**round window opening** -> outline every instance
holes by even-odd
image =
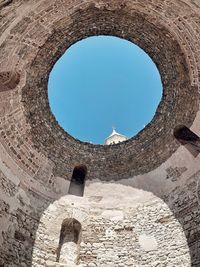
[[[162,84],[159,72],[155,64],[149,56],[140,48],[131,42],[117,37],[107,36],[96,36],[84,39],[76,43],[69,48],[57,62],[50,73],[48,85],[48,95],[51,110],[60,126],[68,133],[75,138],[81,141],[96,144],[114,144],[130,138],[134,136],[140,131],[151,121],[162,98]]]

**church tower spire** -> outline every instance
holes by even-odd
[[[113,129],[111,134],[107,137],[105,141],[105,145],[107,145],[116,144],[124,141],[127,140],[127,137],[117,132],[116,133],[115,127],[112,127]]]

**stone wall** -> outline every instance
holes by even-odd
[[[188,245],[190,248],[191,257],[192,261],[192,266],[200,266],[200,256],[199,252],[200,246],[200,225],[199,227],[200,219],[200,179],[200,171],[197,171],[189,178],[184,186],[177,186],[169,195],[165,196],[165,201],[173,211],[175,217],[179,221],[183,228],[185,234],[187,238]]]
[[[182,123],[189,127],[192,125],[199,107],[198,89],[199,85],[199,24],[199,7],[190,1],[163,1],[159,0],[149,1],[145,0],[139,1],[96,1],[92,0],[84,1],[33,1],[14,1],[2,7],[0,13],[0,36],[0,66],[2,70],[13,69],[20,73],[20,82],[13,92],[7,92],[2,95],[1,107],[4,111],[0,127],[0,137],[9,153],[17,162],[19,166],[31,175],[43,181],[47,179],[51,182],[58,176],[70,179],[73,168],[78,164],[89,165],[88,174],[89,179],[97,178],[107,180],[111,177],[116,179],[134,176],[151,171],[167,160],[179,145],[174,139],[172,134],[174,127]],[[151,123],[135,137],[125,142],[112,147],[98,146],[80,142],[67,134],[59,127],[49,108],[47,93],[47,84],[49,73],[54,63],[71,44],[85,37],[100,34],[115,35],[129,40],[139,45],[150,55],[157,65],[160,71],[164,90],[162,100],[154,118]],[[45,174],[37,175],[45,165],[47,169],[52,167],[51,177]]]
[[[81,224],[82,228],[79,266],[124,266],[155,266],[199,266],[200,261],[199,254],[199,187],[200,173],[198,169],[199,158],[197,158],[192,170],[176,166],[176,160],[182,164],[174,155],[170,162],[164,164],[163,169],[154,171],[151,176],[146,175],[125,180],[127,185],[122,185],[124,181],[105,183],[98,181],[87,182],[84,197],[66,196],[54,202],[56,196],[50,195],[41,188],[34,189],[34,184],[28,188],[25,184],[21,182],[15,174],[9,172],[5,165],[0,165],[4,172],[1,173],[1,184],[0,191],[2,200],[0,221],[1,227],[1,244],[0,257],[2,266],[62,266],[55,263],[56,253],[58,246],[61,226],[64,219],[69,218],[76,218]],[[192,157],[186,149],[182,153],[185,157],[185,166],[191,165],[190,161]],[[154,194],[146,191],[151,185],[154,190]],[[155,175],[159,175],[157,185],[155,181]],[[163,188],[161,192],[158,187]],[[145,185],[142,184],[145,178]]]
[[[200,5],[198,0],[102,0],[51,0],[5,0],[0,2],[0,65],[1,73],[17,73],[6,80],[4,74],[0,90],[0,267],[17,267],[44,266],[55,262],[55,249],[58,243],[61,220],[55,225],[53,219],[56,212],[61,207],[59,220],[68,217],[77,219],[83,227],[80,255],[80,263],[84,266],[99,266],[103,265],[128,266],[129,261],[136,266],[200,266],[199,201],[199,155],[195,158],[173,138],[173,128],[182,123],[199,135],[200,131],[199,93],[200,49]],[[160,71],[164,89],[161,103],[152,122],[136,136],[125,142],[111,146],[97,146],[75,140],[61,129],[51,113],[48,102],[47,85],[49,73],[54,63],[71,44],[85,37],[99,34],[115,35],[129,40],[141,46],[154,60]],[[84,198],[69,203],[69,197],[60,198],[67,194],[74,167],[82,164],[86,165],[88,171]],[[116,221],[109,217],[110,212],[124,215]],[[145,251],[149,244],[149,239],[153,245],[153,251]],[[152,192],[154,196],[141,193],[138,189],[148,192]],[[2,84],[11,85],[7,91]],[[53,240],[47,239],[54,233]]]
[[[63,219],[70,218],[75,218],[82,224],[82,230],[79,259],[79,266],[105,266],[113,267],[132,266],[191,266],[189,251],[184,233],[181,226],[165,203],[160,199],[152,195],[146,203],[130,203],[127,205],[122,198],[120,208],[116,207],[109,207],[109,204],[105,207],[101,200],[96,202],[91,199],[66,196],[52,204],[49,207],[44,213],[40,221],[34,246],[33,257],[33,266],[62,266],[56,263],[56,252],[58,247],[60,231]],[[144,198],[150,193],[142,192]],[[65,263],[63,266],[72,266]],[[138,194],[136,190],[133,193]]]
[[[17,72],[11,71],[9,72],[1,72],[0,75],[0,90],[2,91],[13,90],[11,89],[17,88],[15,87],[19,84],[20,78],[20,74]]]
[[[30,266],[31,262],[32,254],[32,248],[34,241],[35,237],[35,233],[39,220],[41,212],[46,206],[49,201],[49,199],[31,190],[25,190],[20,188],[20,184],[16,184],[11,180],[6,177],[1,171],[0,173],[0,181],[1,179],[0,188],[1,199],[0,202],[0,245],[0,265],[5,267],[10,266]]]

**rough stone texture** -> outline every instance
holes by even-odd
[[[0,91],[4,91],[14,89],[18,84],[20,80],[20,74],[16,72],[1,72],[0,75]]]
[[[50,0],[2,0],[0,4],[0,72],[17,75],[1,75],[0,88],[0,266],[9,267],[22,267],[36,265],[35,253],[41,228],[41,223],[48,213],[52,221],[48,206],[67,194],[74,167],[81,164],[86,165],[88,171],[83,203],[75,208],[87,214],[88,223],[84,224],[82,215],[79,219],[83,227],[82,237],[85,243],[80,246],[83,250],[79,262],[84,266],[98,266],[112,264],[121,264],[116,256],[123,247],[120,242],[130,249],[129,254],[122,254],[124,266],[128,266],[128,260],[131,256],[132,265],[151,266],[187,266],[200,267],[200,227],[199,220],[200,189],[199,184],[200,178],[199,155],[195,158],[173,138],[173,130],[175,126],[183,124],[192,129],[196,134],[200,135],[199,89],[200,67],[200,0]],[[125,142],[110,146],[97,146],[75,140],[59,127],[49,108],[47,93],[48,75],[54,63],[70,45],[85,37],[100,34],[115,35],[129,40],[141,46],[154,60],[160,71],[164,88],[162,100],[152,122],[136,136]],[[108,202],[112,213],[116,213],[120,217],[120,200],[126,208],[119,227],[123,225],[134,224],[133,230],[117,233],[113,228],[115,224],[108,218],[104,219],[99,215],[100,211],[108,216]],[[145,253],[139,246],[139,234],[155,237],[159,248]],[[100,250],[93,247],[91,251],[85,244],[94,244],[92,238],[103,238]],[[154,202],[141,193],[138,189],[153,193],[158,199]],[[169,258],[163,251],[159,244],[163,239],[163,248],[169,245]],[[175,235],[170,239],[171,233],[177,230],[181,237],[173,242]],[[87,197],[93,203],[88,215]],[[109,245],[116,251],[111,261]],[[105,246],[106,230],[108,235],[108,248],[101,250]],[[138,208],[132,211],[129,206],[133,201]],[[55,267],[55,261],[46,263],[46,258],[41,265],[49,264]],[[116,240],[110,240],[112,233],[116,233]],[[102,257],[108,253],[106,264]],[[40,262],[46,254],[44,249],[44,255],[40,255]],[[8,90],[2,84],[11,85]],[[154,222],[157,215],[160,222]],[[164,225],[171,227],[163,230]],[[41,241],[41,252],[44,245]],[[71,209],[71,203],[66,209]]]
[[[70,179],[74,165],[81,163],[90,166],[88,173],[88,178],[95,177],[108,180],[112,177],[116,179],[145,173],[157,167],[171,155],[177,148],[178,144],[174,139],[172,133],[174,127],[181,123],[191,126],[198,108],[199,99],[198,92],[199,45],[198,34],[199,9],[194,5],[190,6],[182,1],[102,1],[89,1],[35,1],[16,1],[1,9],[1,23],[2,35],[0,41],[0,47],[1,65],[3,69],[8,69],[10,65],[21,73],[21,81],[15,101],[15,112],[4,120],[2,118],[1,133],[9,151],[22,168],[31,175],[35,175],[44,163],[41,154],[54,164],[53,175]],[[99,34],[115,35],[127,39],[139,45],[153,58],[161,73],[164,90],[162,100],[155,116],[151,123],[135,137],[121,144],[109,147],[92,145],[79,142],[64,132],[58,125],[49,108],[47,93],[47,84],[49,73],[54,63],[71,44],[85,37]],[[8,142],[13,138],[13,134],[16,142]],[[5,22],[9,23],[5,29]],[[11,95],[7,97],[14,99]]]
[[[80,222],[82,226],[82,238],[80,246],[79,261],[78,265],[83,267],[88,266],[117,267],[130,266],[190,266],[190,258],[186,239],[183,231],[180,225],[167,206],[163,201],[147,192],[137,192],[140,190],[132,190],[132,193],[138,196],[142,194],[144,198],[149,201],[142,203],[136,203],[133,196],[129,204],[121,198],[118,208],[114,209],[109,203],[106,197],[101,202],[96,202],[89,198],[79,198],[67,196],[62,198],[51,205],[44,213],[40,221],[34,246],[32,266],[42,267],[50,261],[53,266],[60,266],[55,264],[56,252],[59,241],[59,235],[61,226],[64,219],[69,218],[74,218]],[[153,242],[147,246],[147,240]],[[125,192],[127,187],[121,187]],[[63,266],[71,266],[66,264]]]

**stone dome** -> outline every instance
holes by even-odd
[[[72,248],[69,261],[81,266],[116,266],[152,266],[200,267],[200,232],[199,228],[200,208],[200,173],[199,156],[200,110],[199,106],[200,70],[200,2],[196,0],[72,0],[5,0],[0,2],[0,212],[0,266],[27,267],[62,266],[63,252]],[[47,88],[49,74],[53,66],[66,49],[79,40],[93,35],[108,35],[117,36],[128,40],[143,48],[151,57],[159,69],[163,85],[163,96],[155,115],[151,122],[136,136],[112,146],[90,144],[76,140],[59,126],[49,107]],[[71,182],[80,187],[82,196],[68,195]]]

